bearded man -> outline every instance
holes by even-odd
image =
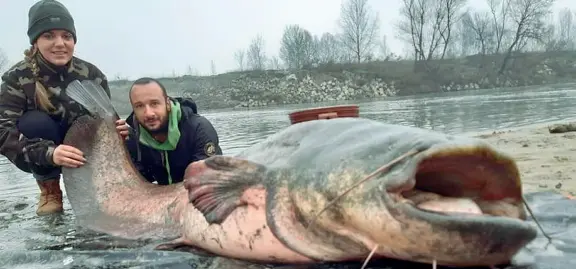
[[[118,132],[125,140],[133,162],[142,175],[150,182],[155,182],[160,185],[167,185],[183,181],[184,172],[188,165],[193,162],[205,159],[214,155],[222,155],[217,132],[209,120],[198,114],[197,107],[194,101],[188,98],[173,98],[168,96],[165,87],[157,80],[147,77],[136,79],[132,85],[129,94],[129,98],[133,111],[126,120],[120,120],[116,122]]]

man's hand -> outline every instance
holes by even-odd
[[[129,125],[125,123],[127,122],[121,118],[120,120],[116,121],[116,129],[123,139],[127,139],[129,132]]]

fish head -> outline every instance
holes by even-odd
[[[537,231],[526,219],[527,215],[523,204],[522,187],[518,167],[511,157],[497,150],[480,139],[423,133],[421,137],[376,139],[362,144],[364,150],[349,152],[353,159],[333,170],[323,183],[305,191],[294,194],[295,200],[312,202],[305,203],[308,207],[301,206],[301,213],[309,222],[309,232],[331,234],[329,240],[347,242],[340,248],[348,250],[351,259],[358,255],[366,256],[372,251],[375,256],[391,258],[450,266],[488,266],[508,263],[516,253],[536,237]],[[329,244],[339,246],[334,241]]]

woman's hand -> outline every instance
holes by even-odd
[[[84,157],[82,152],[78,149],[69,145],[65,145],[61,144],[56,147],[53,153],[53,162],[57,165],[66,167],[71,168],[77,168],[83,165],[87,161]]]

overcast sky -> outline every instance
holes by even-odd
[[[210,74],[210,61],[214,60],[217,73],[222,73],[237,68],[233,56],[235,51],[241,48],[247,48],[252,38],[259,33],[264,37],[267,56],[274,56],[278,54],[283,29],[288,24],[298,24],[307,29],[313,34],[321,35],[325,31],[336,33],[342,0],[159,0],[102,0],[98,1],[80,0],[61,0],[68,8],[74,17],[78,36],[76,55],[98,65],[111,79],[117,75],[133,78],[146,75],[159,76],[185,73],[190,66],[202,74]],[[0,46],[7,55],[10,62],[15,63],[21,59],[23,50],[29,46],[26,34],[29,8],[36,0],[0,0]],[[399,54],[403,53],[403,44],[396,40],[394,24],[398,19],[400,0],[369,0],[372,9],[379,12],[381,33],[388,36],[388,45],[392,51]],[[576,0],[557,0],[554,9],[566,7],[576,10]],[[468,0],[474,8],[485,7],[485,0]]]

